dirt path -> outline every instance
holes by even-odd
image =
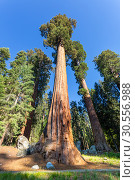
[[[10,146],[1,146],[0,149],[0,171],[35,171],[31,169],[32,166],[37,164],[38,166],[39,164],[40,169],[36,171],[37,172],[38,171],[50,172],[51,171],[45,169],[47,163],[40,154],[36,153],[37,154],[29,155],[27,156],[22,158],[16,157],[17,151],[19,151],[15,148]],[[99,171],[102,170],[113,170],[118,169],[119,171],[119,167],[117,166],[112,166],[104,163],[93,163],[87,160],[87,165],[72,166],[64,165],[65,164],[51,163],[55,166],[55,170],[51,172],[57,171],[58,172],[64,172],[64,170],[73,171],[79,171],[81,172],[87,170],[94,170],[94,169]],[[60,171],[61,170],[63,171]]]

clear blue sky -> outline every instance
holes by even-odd
[[[86,62],[89,68],[86,81],[89,89],[94,88],[94,84],[100,80],[102,80],[99,73],[95,68],[93,61],[94,57],[99,55],[103,50],[109,49],[119,54],[120,54],[120,0],[47,0],[0,0],[0,47],[6,47],[10,48],[11,58],[8,62],[13,61],[17,53],[21,50],[25,50],[29,49],[40,48],[52,59],[51,54],[51,50],[43,47],[43,39],[40,34],[39,28],[42,24],[47,22],[56,15],[61,14],[66,14],[68,18],[72,18],[77,20],[77,26],[73,33],[72,40],[79,40],[83,46],[87,54]],[[79,101],[80,97],[77,93],[78,89],[78,85],[74,77],[74,74],[69,66],[67,68],[68,85],[69,97],[70,102],[73,100]],[[52,73],[49,85],[51,90],[53,90],[54,74]],[[7,63],[7,64],[9,68],[9,63]]]

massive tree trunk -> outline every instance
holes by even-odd
[[[49,114],[48,121],[44,133],[44,138],[40,138],[40,145],[42,141],[42,153],[44,154],[44,158],[51,161],[55,160],[59,163],[70,164],[84,164],[86,163],[77,149],[74,143],[73,138],[71,124],[71,118],[69,102],[68,93],[67,81],[66,68],[65,51],[64,47],[60,44],[59,43],[57,54],[57,62],[56,67],[55,78],[53,94],[52,101]]]
[[[84,96],[84,98],[85,102],[89,117],[91,124],[94,140],[95,145],[97,150],[104,151],[111,151],[111,149],[107,143],[102,129],[98,118],[95,111],[93,103],[91,99],[91,97],[88,89],[86,83],[85,79],[82,79],[81,82],[82,87],[86,90],[87,93]]]

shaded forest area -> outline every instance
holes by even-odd
[[[81,150],[89,149],[94,143],[97,150],[108,151],[112,150],[118,152],[120,149],[120,59],[118,54],[110,50],[106,50],[93,59],[96,69],[104,79],[103,81],[95,82],[95,86],[93,90],[88,88],[85,79],[87,75],[88,68],[85,60],[87,56],[82,44],[78,41],[72,41],[71,36],[76,25],[76,20],[69,18],[69,19],[64,15],[59,14],[53,18],[46,24],[41,25],[40,29],[41,35],[45,38],[44,42],[44,46],[53,48],[52,56],[54,60],[52,61],[41,49],[27,50],[27,52],[23,51],[18,52],[14,60],[10,64],[10,69],[6,69],[6,61],[10,59],[10,52],[9,48],[1,47],[0,50],[0,145],[14,145],[16,142],[19,135],[23,135],[27,137],[31,143],[38,142],[44,130],[48,125],[49,118],[50,118],[56,115],[51,112],[54,106],[55,101],[58,101],[60,95],[50,91],[48,94],[49,85],[48,85],[51,73],[53,70],[52,63],[56,64],[56,68],[55,72],[57,76],[55,80],[59,77],[58,73],[61,71],[59,66],[63,67],[62,60],[67,62],[71,67],[74,72],[75,77],[78,84],[78,93],[81,97],[81,102],[76,102],[74,101],[70,102],[70,111],[68,117],[71,112],[71,125],[72,129],[69,133],[73,134],[73,140],[75,144],[79,140],[81,143]],[[66,87],[66,84],[59,84],[59,90],[61,86]],[[55,85],[54,90],[58,91],[57,85]],[[93,77],[87,77],[88,82]],[[62,133],[66,132],[68,135],[68,132],[63,130]],[[63,50],[63,55],[59,54]],[[57,108],[61,110],[61,105]],[[60,102],[64,101],[63,97]],[[66,73],[63,69],[63,74]],[[63,94],[62,89],[60,94]],[[72,62],[69,64],[68,60]],[[66,75],[60,75],[63,77]]]

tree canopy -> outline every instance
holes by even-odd
[[[111,82],[116,84],[119,89],[120,89],[120,59],[119,55],[114,52],[110,50],[106,50],[104,51],[98,56],[94,58],[93,62],[95,63],[96,67],[96,68],[100,73],[101,76],[105,78],[105,81]]]
[[[56,50],[59,43],[61,43],[64,47],[66,52],[68,52],[71,47],[71,41],[70,39],[72,35],[73,31],[73,30],[76,26],[76,20],[69,18],[64,14],[65,15],[58,14],[60,15],[57,15],[50,20],[50,22],[45,23],[47,24],[42,24],[40,28],[41,36],[44,37],[45,37],[44,42],[44,46],[49,47],[47,46],[52,47]]]

